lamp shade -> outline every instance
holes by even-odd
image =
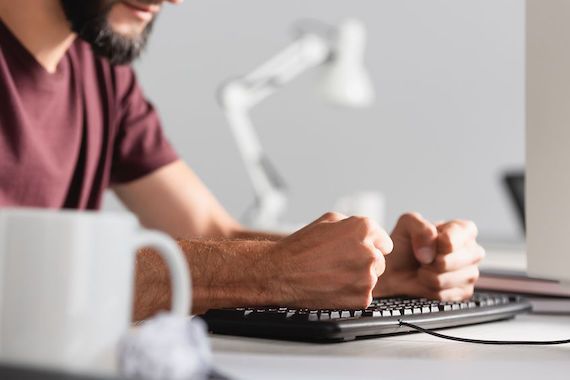
[[[366,43],[366,28],[360,20],[350,19],[344,21],[339,27],[331,59],[325,66],[321,84],[320,85],[323,96],[329,101],[335,104],[351,107],[363,107],[371,105],[375,98],[375,93],[373,84],[364,64],[364,58]]]

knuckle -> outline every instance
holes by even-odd
[[[435,270],[439,272],[444,272],[449,270],[451,264],[448,258],[448,256],[441,256],[439,255],[435,257],[433,264]]]
[[[423,218],[422,217],[419,213],[415,212],[406,212],[400,216],[399,221],[402,222],[406,223],[407,222],[420,220]]]
[[[364,218],[365,220],[365,217],[356,215],[353,215],[348,218],[349,220],[354,222],[357,223],[363,220]]]
[[[377,229],[377,224],[371,219],[367,217],[364,217],[362,221],[363,227],[368,231],[372,231]]]
[[[419,230],[420,235],[425,236],[423,237],[432,236],[436,236],[437,234],[437,232],[436,227],[431,224],[424,222],[422,222],[422,224]]]
[[[433,282],[435,289],[442,290],[440,289],[445,289],[449,286],[447,286],[447,282],[444,276],[440,275],[435,275],[433,281]]]
[[[375,273],[371,268],[367,268],[366,271],[358,271],[358,274],[355,274],[355,281],[353,282],[355,290],[358,294],[367,293],[371,292],[375,286],[378,280],[374,273]]]
[[[368,227],[370,224],[370,219],[364,216],[353,216],[354,220],[359,226]]]
[[[446,253],[452,252],[454,247],[453,248],[453,243],[451,238],[451,234],[449,232],[445,232],[441,234],[440,233],[438,243],[441,250],[442,250]]]
[[[343,216],[343,215],[337,212],[331,211],[333,212],[328,212],[323,215],[322,218],[323,219],[329,221],[337,221],[342,220]]]
[[[369,268],[373,267],[376,263],[377,259],[378,259],[376,254],[370,248],[366,247],[365,248],[362,257],[363,257],[363,261],[366,263],[366,267]]]
[[[370,272],[369,272],[366,283],[367,285],[367,289],[371,292],[374,288],[378,280],[378,279],[375,275]]]
[[[385,261],[384,257],[378,254],[375,249],[369,247],[361,244],[362,248],[362,252],[361,259],[367,271],[369,271],[373,268],[378,268],[375,270],[381,269],[382,273],[384,272],[385,268]]]
[[[375,229],[376,225],[374,221],[367,217],[357,216],[355,216],[350,217],[350,218],[358,230],[366,234]]]
[[[447,282],[444,276],[440,274],[436,273],[434,273],[430,271],[426,276],[427,281],[431,288],[435,290],[442,290],[446,288]]]
[[[479,231],[477,225],[472,221],[465,221],[466,228],[468,228],[473,233],[473,237],[477,237],[479,233]]]
[[[454,220],[450,220],[448,224],[449,224],[449,228],[459,228],[464,229],[468,227],[468,221],[460,219],[452,219]]]
[[[363,255],[364,253],[369,251],[369,249],[365,244],[362,237],[352,232],[348,231],[348,233],[343,237],[346,242],[350,245],[352,250],[358,254]]]

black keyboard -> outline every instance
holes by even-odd
[[[519,296],[503,294],[477,293],[470,299],[462,302],[446,302],[434,301],[422,298],[377,298],[367,309],[355,310],[323,309],[318,310],[277,307],[218,309],[211,310],[202,316],[211,332],[221,334],[303,341],[321,341],[325,342],[348,341],[359,338],[406,333],[415,331],[410,327],[400,325],[400,321],[408,322],[427,329],[438,329],[508,319],[518,314],[530,311],[531,307],[528,301]]]

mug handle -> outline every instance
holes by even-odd
[[[172,292],[172,313],[181,316],[188,316],[191,311],[191,280],[186,261],[178,245],[167,235],[158,231],[140,230],[135,242],[137,248],[146,247],[152,248],[158,251],[165,261],[170,273]]]

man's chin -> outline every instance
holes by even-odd
[[[141,26],[136,24],[124,23],[118,24],[109,22],[109,26],[112,31],[116,34],[124,38],[129,39],[135,40],[140,39],[145,32],[147,25]]]
[[[147,12],[137,12],[120,1],[114,5],[109,11],[107,15],[107,22],[114,32],[119,34],[127,38],[139,38],[144,32],[148,26],[154,19],[154,15]]]

